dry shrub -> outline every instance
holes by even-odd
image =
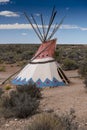
[[[69,112],[67,112],[64,114],[63,114],[59,117],[62,123],[62,124],[65,128],[65,130],[78,130],[78,122],[74,119],[76,119],[75,111],[72,107]]]
[[[78,65],[77,64],[74,60],[71,60],[67,58],[67,60],[66,58],[63,62],[63,66],[62,66],[64,70],[73,70],[78,69]]]
[[[79,75],[80,73],[82,77],[86,77],[87,75],[87,59],[86,59],[83,61],[82,62],[80,65],[79,70]]]
[[[42,94],[41,96],[41,89],[35,86],[37,85],[35,84],[30,83],[29,85],[25,84],[27,85],[22,85],[16,86],[17,91],[20,93],[21,93],[25,92],[33,98],[41,98]]]
[[[69,113],[63,114],[59,116],[57,115],[55,115],[51,113],[47,113],[41,114],[35,118],[31,124],[32,125],[30,125],[24,129],[27,130],[78,130],[78,125],[76,121],[75,122],[76,115],[75,117],[75,112],[72,108]]]
[[[0,98],[1,96],[4,92],[2,88],[0,86]]]
[[[85,87],[87,90],[87,75],[84,80]]]
[[[79,72],[78,70],[79,73],[84,79],[85,88],[87,89],[87,58],[85,58],[83,62],[81,64],[79,68]]]
[[[13,87],[9,84],[8,83],[5,87],[4,85],[5,90],[9,90]]]
[[[53,115],[54,114],[45,113],[43,114],[41,114],[34,119],[31,125],[30,125],[26,128],[24,129],[27,130],[64,130],[64,128],[61,123],[57,116]]]
[[[6,70],[5,66],[0,66],[0,72],[5,72]]]
[[[2,104],[1,106],[2,110],[1,108],[1,113],[3,113],[3,116],[7,118],[12,117],[25,118],[32,115],[36,113],[39,107],[39,102],[40,102],[38,98],[30,96],[32,95],[30,94],[29,93],[29,89],[28,87],[28,91],[18,91],[21,90],[17,88],[16,90],[11,90],[7,93],[5,92],[1,97],[1,104]],[[31,94],[33,91],[32,89]]]

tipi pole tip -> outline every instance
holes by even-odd
[[[24,14],[30,24],[38,37],[39,38],[42,43],[43,41],[36,29],[32,23],[30,19],[26,13],[25,11]]]

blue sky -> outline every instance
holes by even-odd
[[[87,44],[87,0],[0,0],[0,44],[9,43],[40,43],[40,41],[36,35],[31,27],[23,14],[23,12],[25,12],[30,16],[31,13],[34,14],[35,18],[37,21],[39,27],[41,27],[40,16],[39,18],[38,14],[42,13],[44,18],[45,24],[47,26],[49,22],[50,15],[53,7],[55,4],[56,8],[57,12],[58,12],[55,20],[54,23],[55,25],[56,21],[58,24],[62,18],[62,17],[66,15],[66,17],[62,25],[59,30],[58,30],[54,36],[54,38],[56,38],[58,39],[57,43],[62,44]]]

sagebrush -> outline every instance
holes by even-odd
[[[78,124],[75,119],[76,118],[74,109],[71,109],[69,113],[67,111],[66,114],[56,115],[52,113],[43,113],[37,116],[29,126],[25,127],[25,130],[78,130]]]
[[[25,126],[25,130],[64,130],[64,128],[61,123],[59,119],[58,120],[57,116],[53,115],[55,114],[44,113],[39,115],[33,120],[32,124],[26,127]]]
[[[72,60],[67,58],[67,60],[66,58],[63,62],[63,65],[62,66],[64,70],[73,70],[78,69],[78,63],[77,65],[76,61]]]
[[[27,85],[20,85],[16,86],[16,88],[18,92],[19,93],[23,93],[24,92],[28,94],[29,95],[31,96],[29,97],[36,98],[41,98],[42,97],[41,93],[41,89],[37,87],[36,86],[35,82],[34,84],[30,83],[29,85],[25,84]]]
[[[34,88],[33,87],[31,92],[31,88],[30,86],[30,91],[29,93],[29,88],[28,86],[28,91],[25,89],[25,91],[21,91],[24,90],[24,89],[20,89],[20,86],[19,88],[18,86],[16,90],[11,90],[7,93],[4,93],[1,97],[1,105],[2,103],[1,107],[2,109],[0,110],[4,117],[8,118],[10,117],[14,117],[25,118],[32,115],[33,114],[35,114],[39,108],[40,98],[39,100],[37,96],[36,98],[33,94],[30,94],[34,92],[33,88],[34,89],[35,89],[35,85]],[[36,90],[38,89],[37,87]],[[24,87],[26,87],[25,85]],[[39,92],[40,94],[40,91]]]

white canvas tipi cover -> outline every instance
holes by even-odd
[[[24,67],[24,68],[12,81],[13,84],[18,85],[23,85],[32,83],[36,83],[37,87],[42,87],[40,88],[49,86],[51,87],[56,86],[62,86],[66,85],[67,81],[66,83],[66,76],[64,79],[64,76],[66,75],[62,74],[62,70],[57,67],[59,67],[57,63],[53,57],[54,55],[56,43],[56,39],[55,39],[53,40],[52,40],[42,43],[38,50],[33,58],[32,58],[30,63]]]

